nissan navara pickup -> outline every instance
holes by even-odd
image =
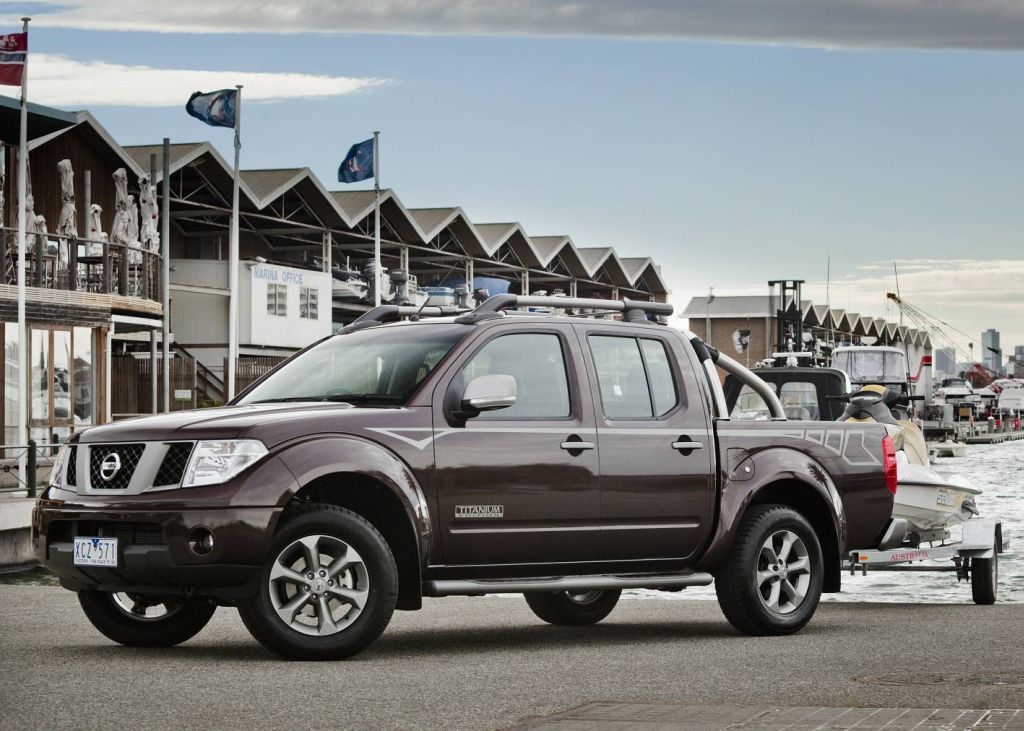
[[[670,304],[498,295],[471,310],[382,306],[289,359],[222,408],[170,413],[101,425],[76,434],[62,447],[33,515],[33,542],[40,561],[77,595],[86,616],[110,640],[131,646],[169,646],[188,640],[202,629],[218,606],[234,606],[256,640],[283,657],[310,659],[347,658],[372,644],[385,629],[395,609],[420,609],[424,597],[521,592],[538,618],[557,625],[591,625],[608,616],[624,589],[676,590],[713,583],[724,615],[737,630],[756,636],[798,632],[814,614],[822,593],[840,590],[840,558],[848,548],[877,546],[890,518],[895,480],[893,442],[878,424],[788,421],[773,391],[743,367],[688,333],[653,321],[671,314]],[[716,366],[740,378],[765,399],[773,419],[746,422],[729,420]]]

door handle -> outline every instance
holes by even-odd
[[[670,446],[674,449],[682,451],[691,451],[705,448],[703,442],[689,441],[674,441]]]
[[[560,448],[567,451],[578,451],[591,450],[596,448],[596,446],[593,442],[579,441],[572,441],[568,440],[560,443]]]

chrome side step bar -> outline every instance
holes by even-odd
[[[512,593],[566,591],[578,592],[584,591],[640,588],[656,589],[711,585],[713,577],[706,573],[675,573],[664,574],[605,575],[485,580],[430,580],[423,582],[423,595],[433,597],[460,595],[477,595],[495,593]]]

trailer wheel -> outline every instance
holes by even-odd
[[[971,563],[971,584],[973,601],[980,605],[991,605],[996,602],[998,586],[998,553],[994,551],[992,558],[972,558]]]

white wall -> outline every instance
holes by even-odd
[[[240,343],[287,348],[302,348],[319,339],[331,334],[332,306],[331,295],[332,281],[329,274],[309,270],[250,262],[241,265],[240,278],[240,302],[248,303],[248,307],[240,306]],[[285,285],[287,292],[287,316],[270,315],[267,310],[267,289],[270,284]],[[300,290],[305,287],[318,290],[318,318],[314,319],[300,318]]]
[[[303,347],[330,334],[332,313],[330,275],[320,272],[249,261],[239,263],[239,343],[244,354],[246,345],[262,346],[250,352],[262,353],[264,347],[281,349],[280,355]],[[171,326],[176,341],[186,346],[205,365],[219,374],[228,339],[228,267],[225,261],[176,259],[171,261]],[[286,286],[287,316],[270,315],[267,311],[267,284],[277,284]],[[312,287],[318,290],[318,319],[300,318],[300,290],[304,287]],[[197,347],[206,344],[214,347]]]

